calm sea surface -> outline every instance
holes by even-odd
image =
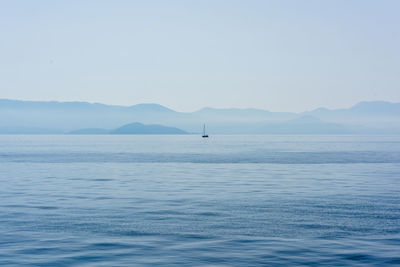
[[[259,266],[322,266],[326,265],[379,266],[400,265],[400,136],[212,136],[207,139],[192,135],[184,136],[17,136],[2,135],[0,139],[0,266],[99,266],[166,265]]]

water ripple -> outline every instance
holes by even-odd
[[[257,163],[288,164],[343,164],[366,163],[400,163],[400,152],[392,151],[346,151],[324,152],[282,152],[257,151],[250,153],[245,152],[238,154],[231,153],[227,154],[209,154],[179,153],[105,153],[98,152],[94,153],[81,152],[79,153],[69,153],[64,152],[56,153],[0,153],[0,162],[39,163],[68,163],[93,162],[104,163],[108,162],[119,163],[218,163],[222,164]]]

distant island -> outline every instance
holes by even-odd
[[[182,130],[174,127],[167,127],[167,126],[152,124],[154,125],[147,125],[140,123],[136,122],[134,123],[127,124],[115,129],[111,130],[104,129],[94,128],[81,129],[69,132],[69,134],[90,134],[88,135],[97,134],[142,134],[157,135],[180,134],[188,134],[188,132]]]
[[[272,112],[267,110],[250,108],[246,109],[231,108],[227,109],[205,108],[192,112],[178,112],[158,104],[139,104],[131,106],[120,106],[83,102],[27,101],[0,99],[0,134],[174,134],[201,133],[205,123],[210,134],[400,134],[400,103],[392,103],[383,101],[361,102],[351,107],[344,109],[334,109],[320,108],[299,113],[287,112]]]

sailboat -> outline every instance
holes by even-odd
[[[208,138],[209,137],[207,133],[206,135],[205,127],[205,123],[203,126],[203,133],[202,137],[204,138]]]

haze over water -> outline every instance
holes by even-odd
[[[84,266],[184,265],[242,266],[275,265],[353,265],[366,266],[399,265],[400,231],[400,136],[231,136],[213,135],[207,140],[196,135],[176,136],[58,136],[1,135],[0,141],[0,266]]]

